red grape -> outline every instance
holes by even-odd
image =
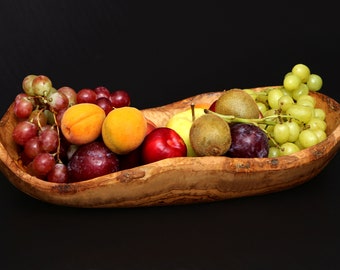
[[[37,175],[46,176],[54,167],[56,162],[52,154],[44,152],[39,154],[33,159],[32,164],[32,168],[33,172]]]
[[[77,93],[73,88],[66,86],[60,88],[56,91],[63,93],[67,97],[69,102],[69,106],[71,106],[77,103]]]
[[[56,163],[54,167],[52,169],[47,175],[47,181],[57,183],[67,183],[68,181],[68,174],[67,167],[65,164],[61,163]]]
[[[36,156],[42,152],[42,145],[40,140],[38,136],[35,136],[31,138],[24,144],[24,152],[26,156],[30,159],[34,159]]]
[[[42,146],[42,149],[47,152],[52,153],[56,151],[58,147],[59,139],[58,133],[57,130],[52,127],[48,127],[50,128],[45,128],[44,130],[40,132],[39,138]]]
[[[130,106],[130,97],[127,91],[123,90],[116,90],[110,94],[110,98],[109,98],[111,102],[113,107],[116,108],[127,106]]]
[[[47,97],[48,101],[49,109],[52,111],[57,112],[69,106],[69,100],[67,96],[65,94],[60,91],[61,92],[57,91],[52,93]]]
[[[93,89],[84,88],[79,91],[78,90],[77,97],[77,103],[95,103],[97,96]]]
[[[29,117],[34,108],[34,102],[28,98],[28,95],[24,93],[21,93],[17,95],[14,102],[14,113],[18,118],[25,119]]]
[[[105,98],[106,97],[102,97],[98,99],[97,99],[95,103],[96,104],[102,108],[105,112],[106,116],[113,108],[113,107],[109,99]]]
[[[13,130],[12,135],[14,142],[18,144],[23,146],[29,139],[37,135],[38,131],[38,127],[33,123],[27,121],[24,121],[20,122],[15,126]]]
[[[97,99],[104,97],[108,99],[110,98],[110,91],[104,86],[99,86],[95,88],[94,91],[96,94],[97,95]]]
[[[60,127],[61,123],[61,120],[65,112],[68,108],[65,108],[61,110],[56,113],[55,115],[57,123]]]
[[[29,115],[28,121],[33,123],[37,126],[42,127],[46,125],[47,123],[47,118],[46,114],[42,111],[38,109],[33,111],[32,112],[30,116]]]

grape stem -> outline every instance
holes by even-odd
[[[56,126],[56,130],[58,135],[58,144],[56,154],[57,160],[59,163],[63,163],[62,162],[60,158],[60,149],[61,145],[60,134],[60,130],[57,120],[56,115],[57,114],[53,113],[54,122],[56,123],[55,126]]]
[[[220,117],[224,120],[229,123],[242,123],[253,124],[258,126],[259,124],[272,125],[276,125],[277,123],[278,122],[274,120],[280,119],[278,118],[281,117],[293,118],[292,116],[288,115],[272,115],[261,118],[252,119],[242,118],[236,117],[232,115],[225,115],[217,113],[207,109],[203,109],[206,114],[214,114]]]

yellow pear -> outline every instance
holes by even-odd
[[[190,140],[190,129],[192,125],[193,121],[192,109],[188,109],[188,110],[178,113],[171,117],[168,121],[166,125],[167,127],[172,129],[174,130],[181,136],[185,143],[187,147],[187,156],[196,156],[196,155],[191,145]],[[194,112],[195,118],[196,119],[205,114],[203,108],[194,108]]]

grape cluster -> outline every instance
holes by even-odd
[[[67,181],[67,158],[74,153],[76,148],[68,143],[60,130],[60,124],[63,114],[69,107],[79,103],[93,103],[98,105],[107,113],[113,109],[130,105],[130,97],[125,90],[118,90],[110,92],[105,86],[99,86],[93,89],[86,88],[76,91],[72,88],[68,86],[64,86],[58,89],[54,88],[50,79],[44,75],[35,75],[31,74],[26,76],[22,82],[22,86],[23,92],[18,94],[15,98],[13,106],[13,111],[18,120],[12,134],[13,140],[19,147],[19,153],[22,162],[30,174],[45,180],[62,183]]]
[[[326,132],[325,112],[320,108],[315,107],[316,101],[314,97],[308,94],[311,91],[319,91],[322,86],[322,79],[319,75],[311,73],[309,67],[303,64],[297,64],[284,77],[282,86],[269,88],[264,91],[259,92],[249,89],[245,90],[254,98],[257,103],[263,117],[258,122],[259,126],[266,132],[270,140],[270,145],[268,157],[276,157],[290,154],[314,145],[328,138]]]

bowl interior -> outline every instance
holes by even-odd
[[[79,207],[132,207],[137,206],[179,204],[227,199],[236,197],[249,196],[273,192],[289,188],[307,181],[321,171],[336,154],[340,146],[340,108],[339,103],[324,94],[311,92],[317,102],[316,107],[321,108],[326,112],[327,132],[328,137],[325,141],[312,147],[286,157],[255,159],[242,159],[222,157],[216,157],[172,158],[114,173],[82,182],[63,184],[50,183],[29,175],[21,163],[18,152],[19,148],[12,139],[12,133],[17,121],[13,111],[13,103],[0,121],[0,169],[9,180],[22,191],[34,197],[51,203]],[[210,92],[191,97],[186,99],[156,108],[143,109],[144,115],[158,126],[164,126],[171,117],[178,112],[186,110],[193,104],[206,103],[210,104],[220,96],[222,92]],[[257,92],[265,88],[255,88]]]

